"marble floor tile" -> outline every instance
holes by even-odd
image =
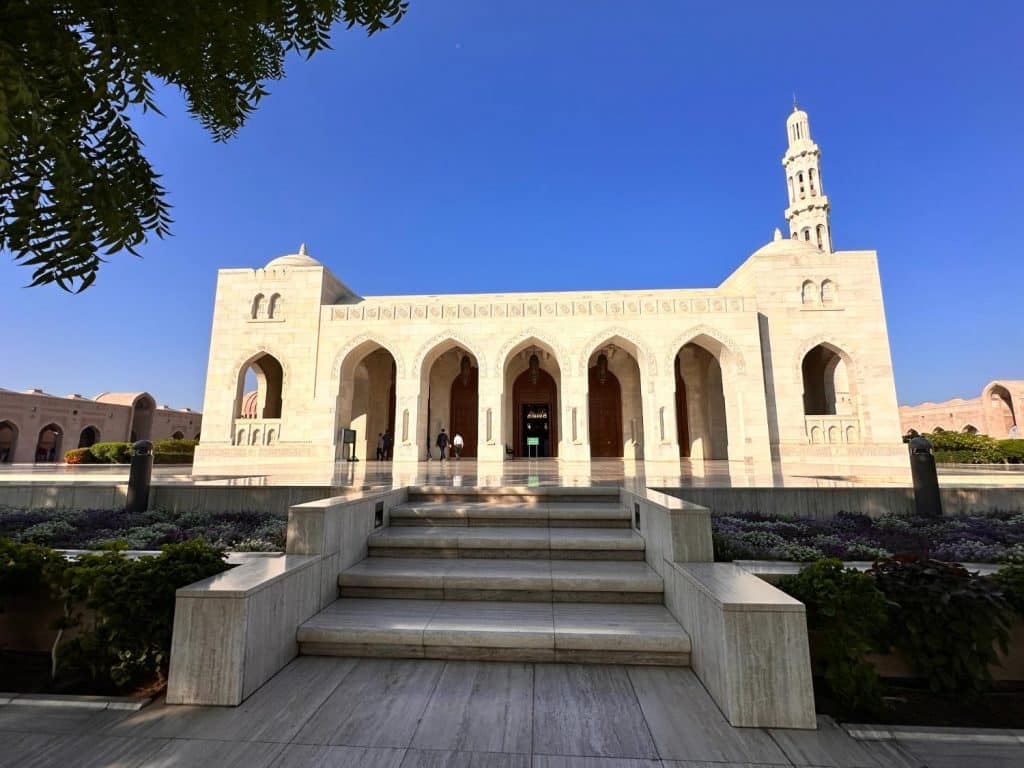
[[[482,752],[451,751],[423,750],[409,749],[400,768],[530,768],[530,757],[526,754],[492,753]]]
[[[28,763],[29,759],[35,758],[75,738],[68,735],[59,735],[48,733],[23,733],[0,731],[0,768],[14,768]]]
[[[532,739],[533,665],[487,662],[449,662],[443,671],[410,746],[417,749],[454,750],[478,752],[530,753]]]
[[[532,768],[661,768],[662,762],[658,760],[646,759],[618,758],[568,756],[534,755],[532,761]],[[724,768],[721,764],[717,768]]]
[[[879,768],[880,764],[871,753],[868,742],[855,740],[829,717],[818,716],[818,730],[772,729],[768,732],[792,763],[797,766],[811,766],[829,768]]]
[[[789,760],[766,732],[758,729],[738,729],[731,726],[690,669],[630,667],[628,673],[659,753],[662,759],[788,765]]]
[[[444,662],[423,661],[362,659],[309,720],[294,739],[295,743],[385,747],[408,747],[444,667]]]
[[[124,711],[101,710],[14,705],[0,706],[0,732],[9,731],[32,733],[70,733],[95,732],[121,720],[126,716]]]
[[[125,738],[98,735],[89,733],[62,740],[51,747],[35,753],[24,754],[17,763],[18,768],[51,768],[55,766],[65,766],[77,768],[148,768],[155,765],[154,760],[169,741],[165,739]]]
[[[967,766],[977,766],[977,768],[1019,768],[1024,765],[1024,744],[993,744],[983,743],[899,740],[898,744],[903,750],[914,758],[919,759],[929,768],[963,768]]]
[[[276,759],[285,745],[262,742],[223,741],[204,739],[171,739],[164,742],[161,749],[148,757],[143,765],[147,768],[182,768],[186,766],[208,766],[212,768],[270,768],[277,765]],[[142,739],[133,739],[130,741],[146,741]]]
[[[396,748],[377,748],[334,746],[325,746],[293,744],[284,747],[274,763],[274,768],[399,768],[405,755],[405,749]]]
[[[610,757],[657,758],[657,753],[625,669],[619,666],[540,664],[535,666],[534,701],[534,728],[533,751],[538,754]]]
[[[443,601],[423,633],[423,645],[428,646],[478,646],[488,648],[554,648],[552,604],[494,601]]]

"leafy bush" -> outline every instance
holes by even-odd
[[[936,462],[941,463],[958,463],[975,464],[1002,463],[1007,458],[998,441],[986,435],[947,431],[939,431],[925,435],[932,443]]]
[[[915,673],[926,679],[932,691],[956,693],[970,697],[979,694],[992,679],[987,666],[997,663],[996,643],[1005,653],[1009,634],[1010,608],[993,582],[972,574],[960,566],[928,559],[897,557],[876,563],[871,570],[877,586],[890,602],[888,637],[892,645],[903,650]]]
[[[780,588],[806,605],[808,629],[819,634],[821,640],[815,644],[816,657],[825,683],[841,703],[852,712],[877,712],[881,705],[881,683],[873,667],[865,658],[866,654],[877,648],[879,635],[887,624],[887,607],[884,595],[877,589],[871,576],[853,569],[844,569],[839,559],[827,558],[807,566],[797,575],[783,578],[779,584]]]
[[[77,448],[65,452],[64,459],[67,464],[80,464],[93,463],[93,458],[89,448]]]
[[[199,441],[169,438],[153,441],[153,453],[186,454],[193,455]]]
[[[0,611],[3,611],[4,598],[17,594],[30,593],[43,583],[43,575],[47,568],[58,562],[63,562],[62,556],[50,549],[29,543],[19,543],[0,537]]]
[[[200,540],[164,546],[159,556],[129,560],[116,550],[82,557],[51,572],[51,578],[56,592],[65,604],[67,617],[62,627],[78,627],[79,633],[58,648],[58,669],[65,674],[86,676],[102,687],[124,690],[146,683],[165,680],[168,668],[176,589],[220,572],[226,569],[224,552]]]
[[[67,521],[60,518],[37,523],[27,528],[18,535],[18,541],[50,546],[57,545],[75,533],[75,528]]]
[[[1003,456],[1004,460],[1010,463],[1019,464],[1024,463],[1024,439],[1006,439],[998,441],[998,447]]]
[[[1003,593],[1004,598],[1016,611],[1024,619],[1024,565],[1013,565],[1001,569],[991,577],[993,581]]]
[[[154,465],[175,465],[180,464],[191,465],[194,460],[194,454],[190,453],[154,453]]]
[[[126,442],[99,442],[91,446],[89,451],[96,463],[130,463],[131,444]]]

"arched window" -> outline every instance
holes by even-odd
[[[808,173],[810,192],[811,196],[816,196],[815,175],[815,169],[811,168]]]
[[[849,374],[846,363],[839,351],[830,345],[820,344],[810,350],[805,356],[801,365],[804,394],[804,414],[809,415],[838,415],[844,410],[850,411],[852,403]]]
[[[236,393],[235,418],[250,418],[273,419],[281,418],[282,410],[283,378],[283,369],[279,361],[270,354],[264,353],[256,357],[240,371]]]
[[[18,430],[17,426],[11,421],[2,421],[0,424],[0,464],[5,463],[13,463],[17,444]]]
[[[825,246],[825,228],[823,224],[819,224],[816,228],[817,241],[817,245],[820,250],[824,250]]]
[[[268,318],[273,319],[281,317],[282,301],[281,294],[276,293],[271,296],[269,303]]]
[[[265,317],[266,307],[266,300],[264,294],[258,293],[253,300],[251,308],[251,319],[257,319]]]
[[[87,426],[81,431],[78,446],[78,448],[86,448],[90,447],[99,441],[100,434],[98,429],[93,426]]]
[[[794,181],[792,176],[788,176],[788,181],[789,197],[791,203],[795,201],[794,185]]]
[[[61,461],[63,457],[62,451],[63,431],[58,424],[49,424],[40,430],[35,453],[35,461],[51,463]]]
[[[968,424],[963,427],[962,431],[963,433],[975,435],[978,434],[978,429],[974,425]]]
[[[821,283],[821,300],[824,305],[831,305],[835,303],[836,299],[836,290],[834,282],[832,280],[826,279]]]
[[[817,299],[817,286],[812,280],[805,280],[802,286],[801,293],[801,300],[803,305],[810,305],[815,303]]]
[[[183,440],[184,438],[184,433],[179,430],[180,431],[177,431],[172,434],[172,438],[176,440]]]
[[[804,228],[803,231],[803,236],[804,240],[809,242],[810,240],[810,228]]]

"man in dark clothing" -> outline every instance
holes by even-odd
[[[445,459],[445,455],[449,440],[444,428],[441,428],[436,440],[436,444],[439,449],[440,458],[441,462]]]
[[[394,438],[389,427],[383,435],[384,449],[384,453],[383,460],[392,460],[392,454]]]
[[[385,438],[383,433],[379,433],[376,450],[376,459],[379,461],[384,459],[386,454],[386,445]]]

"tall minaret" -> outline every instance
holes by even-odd
[[[794,99],[794,108],[787,121],[788,148],[782,160],[787,179],[789,204],[785,212],[786,219],[790,226],[791,237],[811,242],[824,252],[829,253],[833,250],[829,219],[830,203],[823,190],[820,171],[820,148],[811,139],[808,115],[797,107]]]

